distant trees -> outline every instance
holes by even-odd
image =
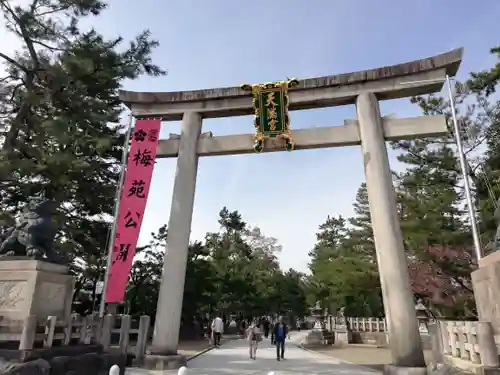
[[[224,207],[219,214],[220,232],[207,233],[205,241],[191,243],[189,250],[182,314],[184,322],[188,322],[207,313],[212,314],[219,311],[248,318],[271,314],[285,315],[292,311],[296,316],[305,316],[308,312],[306,297],[306,290],[302,274],[294,270],[282,271],[279,267],[276,255],[282,249],[275,238],[265,236],[257,227],[249,228],[238,211],[231,211]],[[152,241],[134,263],[131,279],[127,292],[127,304],[133,314],[139,315],[146,314],[154,316],[161,277],[164,248],[166,244],[167,227],[163,225],[153,237]]]
[[[392,142],[393,148],[401,152],[398,159],[407,165],[406,171],[394,175],[400,217],[412,286],[416,298],[421,298],[438,315],[461,317],[470,317],[476,315],[470,276],[476,265],[472,244],[472,238],[464,205],[463,181],[456,153],[455,143],[450,125],[450,134],[444,137]],[[316,298],[336,307],[346,307],[346,314],[357,316],[373,316],[382,314],[376,259],[365,187],[361,185],[354,206],[354,218],[329,218],[319,228],[317,245],[310,253],[311,284],[316,287],[310,300]],[[490,69],[477,73],[472,73],[467,81],[456,84],[456,101],[459,111],[459,120],[463,134],[465,150],[469,163],[468,170],[477,207],[483,246],[493,239],[497,225],[493,217],[500,194],[500,102],[494,97],[500,78],[500,61]],[[436,95],[411,99],[427,115],[444,114],[451,126],[450,104],[447,99]],[[495,47],[490,51],[500,58],[500,47]]]

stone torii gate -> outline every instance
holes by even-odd
[[[297,130],[292,134],[296,150],[361,145],[363,156],[368,195],[385,311],[390,334],[390,344],[393,366],[387,369],[393,374],[401,367],[419,368],[415,373],[425,373],[425,365],[409,279],[402,235],[398,218],[395,195],[386,146],[386,140],[406,139],[445,135],[448,131],[444,116],[425,116],[403,119],[381,118],[379,101],[421,95],[440,91],[447,75],[455,76],[461,62],[463,50],[457,49],[447,53],[402,64],[357,72],[302,80],[288,92],[290,110],[310,109],[355,104],[357,111],[357,120],[346,120],[344,125]],[[122,91],[119,96],[137,118],[161,117],[165,121],[182,120],[181,134],[159,142],[158,157],[178,157],[169,222],[163,274],[158,302],[152,349],[148,367],[160,368],[179,357],[177,352],[185,275],[199,156],[246,154],[254,152],[254,134],[214,136],[210,132],[202,134],[202,119],[255,114],[251,93],[239,87],[229,87],[179,92],[138,92]],[[264,141],[264,152],[284,150],[284,140],[272,138]]]

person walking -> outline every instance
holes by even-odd
[[[279,319],[281,320],[275,325],[274,330],[274,339],[276,347],[276,353],[278,362],[279,361],[284,359],[285,345],[285,340],[288,336],[289,339],[289,334],[288,327],[283,321],[283,319]]]
[[[266,317],[263,322],[264,336],[267,339],[269,337],[270,327],[270,322],[268,318]]]
[[[247,339],[249,347],[249,353],[250,359],[251,359],[255,360],[258,347],[258,344],[261,339],[260,334],[261,336],[261,332],[259,327],[257,323],[255,322],[251,324],[250,324],[248,328],[246,333],[247,335]]]
[[[211,326],[213,340],[213,344],[216,348],[220,347],[220,342],[221,338],[224,328],[224,324],[222,319],[218,316],[216,316],[213,320]]]

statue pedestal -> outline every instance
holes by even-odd
[[[320,330],[311,330],[307,335],[305,339],[305,343],[306,345],[317,346],[323,346],[325,343],[325,339],[322,331]]]
[[[61,320],[70,319],[73,288],[73,277],[67,273],[69,267],[23,257],[13,257],[0,261],[0,318],[15,321],[21,321],[30,315],[37,315],[39,322],[44,322],[48,316],[56,316]]]
[[[496,342],[500,344],[500,251],[496,251],[480,259],[478,263],[479,268],[471,273],[473,288],[478,314],[478,320],[491,322],[494,332]]]

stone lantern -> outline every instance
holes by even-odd
[[[323,334],[324,324],[324,313],[323,311],[318,300],[313,308],[309,308],[310,312],[310,317],[313,318],[314,323],[313,324],[313,328],[308,334],[305,339],[306,344],[311,345],[324,345],[325,339]]]
[[[324,313],[319,301],[317,301],[315,305],[313,307],[309,309],[310,311],[310,316],[314,319],[313,328],[314,329],[323,329],[324,319]]]

